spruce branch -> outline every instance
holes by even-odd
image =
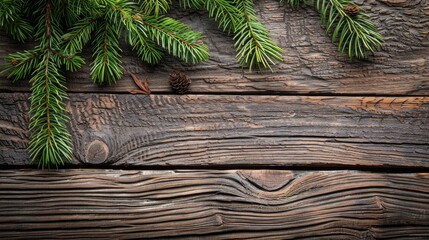
[[[196,64],[208,60],[209,56],[208,52],[208,48],[203,42],[203,36],[199,33],[192,31],[189,27],[178,21],[168,17],[141,16],[145,29],[147,29],[147,36],[163,48],[170,54],[188,63]]]
[[[233,2],[229,0],[182,0],[180,5],[186,8],[192,8],[199,9],[203,7],[209,13],[209,17],[214,18],[218,23],[220,29],[229,33],[234,31],[234,27],[236,23],[238,16],[238,10],[235,6]]]
[[[143,15],[147,15],[158,16],[163,15],[168,12],[172,3],[171,0],[139,0],[140,7]]]
[[[55,62],[57,62],[61,65],[64,65],[67,71],[71,71],[71,72],[79,70],[85,63],[84,59],[81,57],[77,55],[71,54],[66,53],[62,51],[57,51],[53,50],[52,53],[55,55],[51,56],[55,59]]]
[[[73,26],[76,23],[82,19],[82,16],[100,16],[101,14],[100,8],[99,1],[93,0],[62,0],[62,6],[63,6],[65,22],[67,27]]]
[[[383,38],[374,25],[367,14],[363,13],[362,9],[350,0],[312,0],[312,4],[321,15],[321,22],[326,25],[326,34],[331,34],[332,40],[334,42],[338,41],[338,48],[339,52],[343,53],[347,52],[350,59],[365,59],[368,57],[368,53],[373,53],[380,47],[383,41]],[[288,4],[294,7],[303,6],[307,2],[303,0],[288,0]],[[346,13],[347,8],[353,9],[354,13]]]
[[[71,28],[70,28],[68,32],[61,37],[65,43],[63,49],[67,52],[74,54],[76,53],[80,53],[85,45],[90,41],[92,33],[97,25],[97,17],[90,17],[86,17],[81,19]]]
[[[93,45],[93,54],[92,56],[93,60],[90,65],[91,67],[91,75],[94,82],[101,85],[106,84],[112,84],[121,78],[123,73],[121,64],[120,57],[121,48],[119,47],[120,27],[117,25],[112,25],[107,22],[103,21],[97,25],[97,30],[95,33],[95,37],[92,43]]]
[[[128,41],[133,48],[137,53],[138,55],[143,61],[153,65],[153,64],[157,64],[161,61],[163,54],[161,50],[154,41],[149,38],[146,33],[146,29],[140,15],[136,14],[132,23],[136,26],[128,33]]]
[[[180,6],[184,8],[192,8],[199,9],[204,5],[205,1],[206,0],[180,0]]]
[[[188,63],[199,63],[209,58],[208,49],[203,42],[204,37],[177,20],[163,16],[170,7],[172,0],[37,0],[33,1],[19,0],[0,0],[0,27],[18,41],[23,41],[33,35],[38,44],[34,49],[10,54],[1,73],[8,73],[8,77],[17,80],[31,76],[30,136],[29,152],[32,162],[38,161],[41,168],[57,167],[71,160],[73,144],[66,125],[69,120],[64,101],[66,97],[65,77],[61,70],[76,71],[84,64],[84,59],[78,55],[91,41],[93,52],[91,66],[91,76],[97,84],[112,84],[121,78],[123,71],[120,58],[121,48],[119,44],[121,36],[125,32],[126,39],[142,60],[150,64],[160,63],[164,51]],[[268,31],[258,19],[254,7],[253,0],[180,0],[183,7],[204,8],[212,19],[218,22],[219,28],[234,35],[237,58],[240,65],[248,67],[250,71],[255,67],[260,70],[271,67],[277,61],[282,61],[282,51],[271,38]],[[313,4],[320,13],[322,22],[327,25],[327,33],[332,35],[333,41],[337,41],[341,52],[347,51],[351,58],[365,58],[369,52],[375,51],[383,40],[368,16],[362,12],[360,8],[349,0],[313,0]],[[191,82],[186,76],[175,76],[181,81],[174,83],[175,89],[184,90]],[[303,5],[305,0],[287,0],[294,8]],[[31,23],[27,22],[27,16]]]
[[[65,43],[65,49],[67,53],[74,54],[79,53],[92,37],[93,53],[93,59],[91,63],[91,75],[94,82],[98,84],[111,84],[119,80],[123,73],[120,58],[121,49],[119,45],[119,39],[124,29],[127,33],[127,40],[143,61],[152,64],[159,63],[163,55],[160,47],[166,49],[167,52],[189,63],[198,63],[208,59],[207,45],[202,44],[202,35],[194,32],[185,25],[173,19],[164,17],[148,16],[138,13],[137,5],[133,2],[128,0],[98,0],[99,6],[96,14],[85,16],[72,27],[68,33],[63,36]],[[170,4],[170,1],[164,1],[164,4]],[[162,2],[155,1],[157,4],[162,4]],[[159,9],[154,6],[155,12]],[[149,4],[149,2],[142,3],[140,4]]]
[[[66,124],[69,120],[68,116],[65,112],[65,106],[64,99],[67,98],[64,84],[65,78],[59,71],[60,66],[53,60],[52,53],[47,51],[42,60],[38,65],[30,81],[32,84],[32,94],[30,98],[31,102],[30,113],[30,120],[29,129],[31,132],[29,147],[29,151],[32,162],[39,161],[38,166],[41,168],[46,168],[57,167],[71,160],[73,144],[69,133],[68,133]]]
[[[305,5],[307,1],[305,0],[287,0],[287,2],[291,7],[296,8],[301,7]],[[284,0],[280,0],[280,2],[284,2]]]
[[[219,28],[229,33],[234,32],[235,45],[237,52],[236,56],[239,63],[243,67],[247,66],[250,72],[253,67],[257,67],[260,72],[264,67],[272,70],[271,66],[275,64],[275,61],[282,61],[282,49],[278,47],[276,43],[272,40],[268,30],[258,21],[252,0],[181,0],[181,6],[188,7],[199,8],[204,7],[208,12],[210,17],[212,17],[218,22]]]
[[[37,65],[30,80],[32,93],[30,98],[31,102],[30,109],[30,121],[29,128],[31,132],[29,147],[29,151],[32,162],[38,161],[41,168],[49,168],[53,166],[57,167],[71,160],[73,144],[69,133],[68,133],[66,124],[69,118],[65,110],[65,105],[64,100],[66,97],[65,77],[60,73],[62,55],[57,54],[57,49],[60,45],[60,38],[62,31],[60,24],[60,16],[58,12],[60,9],[58,1],[44,0],[40,0],[36,3],[41,7],[37,10],[41,13],[36,26],[36,37],[41,40],[38,49],[42,50],[41,60]]]
[[[374,25],[370,20],[368,15],[360,11],[356,16],[349,16],[344,10],[345,7],[350,6],[355,6],[358,8],[355,4],[348,0],[336,0],[324,1],[319,0],[312,2],[321,15],[321,21],[327,25],[326,33],[330,33],[332,30],[332,41],[338,41],[338,48],[341,53],[348,51],[349,58],[366,59],[368,55],[368,52],[373,52],[377,50],[383,41],[383,38]]]
[[[250,72],[255,65],[261,72],[263,68],[268,68],[272,71],[271,65],[275,65],[275,60],[282,61],[282,51],[271,38],[268,31],[262,23],[257,19],[252,0],[235,0],[235,3],[238,9],[240,15],[236,26],[236,30],[234,38],[236,41],[235,46],[238,52],[236,56],[239,63],[243,66],[248,66]]]
[[[237,25],[238,17],[239,19],[238,9],[234,6],[232,2],[227,0],[207,0],[204,5],[209,14],[209,16],[213,18],[218,22],[219,26],[219,28],[230,33],[235,31],[235,26]]]
[[[23,0],[0,0],[0,28],[3,28],[6,32],[9,35],[16,40],[22,42],[31,37],[33,31],[33,27],[29,23],[23,16]]]
[[[36,49],[32,50],[28,50],[23,52],[10,53],[6,59],[6,63],[3,70],[0,73],[1,74],[5,73],[9,73],[7,78],[12,78],[14,82],[24,79],[30,75],[37,66],[41,59],[40,57],[43,53],[41,49]]]

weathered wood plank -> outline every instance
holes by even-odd
[[[294,9],[282,6],[275,0],[261,0],[256,2],[261,19],[271,31],[273,37],[285,51],[284,56],[285,61],[274,68],[275,73],[257,74],[249,74],[237,65],[234,58],[235,53],[232,38],[218,30],[215,23],[207,18],[207,13],[195,12],[174,9],[171,14],[189,24],[196,30],[203,32],[207,38],[205,42],[210,46],[211,56],[210,62],[197,66],[187,66],[174,59],[167,57],[163,64],[153,67],[145,66],[126,45],[123,55],[123,62],[125,74],[124,79],[114,86],[101,88],[92,84],[88,75],[89,71],[88,65],[81,72],[69,75],[69,89],[73,92],[127,92],[136,87],[128,74],[135,73],[148,78],[153,92],[169,92],[168,75],[173,70],[185,70],[193,80],[192,93],[217,92],[235,93],[240,92],[274,92],[304,94],[337,94],[422,95],[429,95],[429,24],[428,1],[414,0],[397,1],[385,0],[364,0],[360,1],[384,36],[386,40],[381,51],[371,58],[369,62],[350,62],[346,56],[337,53],[337,48],[324,33],[319,21],[319,16],[312,8]],[[0,62],[9,53],[24,48],[19,44],[13,43],[10,39],[0,36]],[[0,91],[16,91],[29,90],[25,85],[12,85],[8,79],[0,77]],[[90,61],[89,53],[86,60]]]
[[[170,95],[154,95],[150,96],[121,94],[71,94],[68,108],[71,113],[70,129],[75,143],[74,164],[138,165],[143,166],[323,166],[378,166],[429,167],[429,97],[332,97],[193,95],[184,96]],[[29,104],[27,100],[29,94],[17,93],[5,93],[0,96],[0,164],[19,165],[28,163],[26,152],[28,137],[27,125]]]
[[[301,172],[266,170],[186,171],[138,171],[83,169],[48,172],[32,170],[0,170],[0,236],[7,239],[84,239],[91,238],[115,239],[194,238],[225,239],[293,239],[302,238],[327,239],[429,239],[429,173],[395,174],[370,173],[353,171],[323,171]]]

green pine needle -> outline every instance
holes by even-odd
[[[271,66],[275,64],[275,60],[282,61],[282,49],[275,44],[271,39],[269,32],[261,22],[257,19],[252,0],[235,0],[235,3],[240,13],[236,28],[236,32],[234,38],[236,41],[235,46],[238,52],[236,56],[239,63],[243,66],[248,66],[250,72],[255,65],[261,72],[264,67],[272,70]]]
[[[0,0],[0,27],[13,38],[21,42],[32,37],[38,43],[34,49],[10,54],[0,73],[5,73],[14,81],[29,78],[32,85],[29,128],[31,132],[29,147],[31,162],[38,162],[39,168],[50,168],[62,165],[72,160],[73,142],[66,126],[70,119],[66,111],[65,99],[67,99],[64,74],[60,70],[75,71],[81,68],[85,62],[79,54],[88,44],[92,44],[91,76],[94,82],[101,85],[115,83],[123,76],[120,41],[122,34],[143,61],[150,64],[156,64],[160,62],[164,53],[172,55],[187,63],[196,64],[209,59],[208,47],[203,42],[204,36],[177,20],[164,16],[170,8],[172,0],[37,0],[33,1],[19,0]],[[260,70],[269,69],[278,61],[282,61],[282,51],[271,38],[269,32],[262,23],[258,20],[252,0],[181,0],[180,5],[187,8],[205,9],[223,31],[233,34],[237,51],[236,57],[241,66],[247,66],[250,72],[254,67]],[[383,39],[367,15],[361,12],[354,16],[350,16],[342,9],[353,4],[350,0],[313,0],[313,4],[321,15],[321,20],[327,27],[327,33],[332,34],[332,41],[338,41],[339,52],[347,52],[350,58],[362,59],[378,49]],[[292,7],[298,7],[305,4],[305,0],[287,0]]]
[[[171,0],[139,0],[139,2],[142,12],[143,15],[147,15],[158,16],[163,15],[168,12],[172,3]]]
[[[98,23],[96,27],[97,31],[95,33],[94,39],[92,43],[93,47],[93,60],[90,65],[91,67],[91,75],[94,82],[101,85],[106,84],[110,85],[114,83],[121,78],[123,72],[120,59],[120,55],[121,49],[119,46],[120,31],[120,26],[111,24],[103,21]]]
[[[204,5],[209,14],[209,16],[214,18],[218,22],[219,26],[223,31],[227,31],[228,33],[236,31],[236,26],[239,19],[240,13],[239,15],[239,10],[235,7],[233,2],[228,0],[206,0]]]
[[[65,41],[64,49],[65,51],[73,54],[81,52],[84,47],[91,39],[92,33],[97,25],[97,17],[86,17],[81,19],[71,28],[70,28],[68,32],[62,36],[63,41]]]
[[[35,50],[30,50],[22,52],[18,52],[14,53],[8,55],[4,69],[1,73],[9,72],[8,78],[10,78],[14,81],[22,80],[29,76],[33,72],[37,65],[41,60],[42,50],[40,49],[33,49]]]
[[[46,168],[57,167],[64,164],[64,161],[71,161],[73,145],[66,123],[70,120],[68,116],[65,112],[66,87],[64,86],[65,78],[59,71],[60,66],[54,61],[51,53],[47,52],[43,57],[34,72],[34,74],[30,81],[32,84],[32,94],[30,98],[31,102],[30,117],[30,122],[29,129],[31,132],[29,147],[29,151],[32,162],[39,161],[38,165],[41,169]]]
[[[136,14],[133,21],[134,27],[128,34],[128,41],[133,48],[137,53],[140,58],[144,61],[152,65],[160,63],[162,58],[163,54],[162,50],[157,46],[155,42],[148,37],[146,33],[146,29],[140,15]]]
[[[372,53],[379,49],[383,41],[383,37],[378,31],[375,26],[370,20],[368,15],[362,12],[360,8],[350,0],[313,0],[312,3],[321,16],[321,22],[326,25],[326,34],[332,34],[332,41],[334,42],[338,41],[338,50],[342,53],[348,52],[347,53],[350,59],[365,59],[368,57],[368,53]],[[360,9],[356,16],[350,16],[342,9],[348,6],[354,6]],[[302,0],[288,0],[288,4],[293,7],[297,7],[305,5],[306,1]]]
[[[8,34],[13,38],[18,41],[22,42],[26,40],[31,37],[34,29],[30,24],[23,16],[23,0],[0,0],[0,28],[3,28],[6,32]]]
[[[305,5],[307,1],[305,0],[287,0],[287,2],[291,7],[296,8],[301,7]],[[280,2],[284,2],[284,0],[280,0]]]
[[[208,48],[203,42],[204,37],[200,33],[194,32],[188,27],[182,23],[174,19],[167,17],[159,17],[141,16],[143,20],[142,22],[147,30],[147,34],[150,39],[156,42],[159,46],[163,48],[170,54],[178,58],[187,63],[196,64],[208,60],[209,56],[208,52]]]

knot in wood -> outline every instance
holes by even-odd
[[[268,191],[276,191],[282,188],[287,185],[290,181],[294,179],[294,174],[292,171],[282,170],[244,170],[240,171],[240,175],[259,188]]]
[[[107,158],[109,154],[109,148],[107,144],[100,140],[93,140],[88,146],[86,153],[85,161],[88,163],[93,164],[100,164],[106,161]]]

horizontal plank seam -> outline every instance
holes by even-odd
[[[307,93],[303,94],[292,92],[272,92],[269,91],[265,92],[191,92],[184,95],[183,96],[190,95],[198,95],[202,96],[207,95],[232,96],[260,96],[264,97],[277,96],[283,96],[312,97],[367,97],[422,97],[429,97],[429,95],[414,95],[402,94],[404,95],[396,94],[359,94],[325,93]],[[101,94],[124,95],[134,95],[128,92],[115,92],[111,91],[101,92],[87,92],[71,91],[67,91],[67,93],[76,94]],[[181,96],[177,94],[170,92],[158,91],[160,92],[152,91],[150,95],[169,96]],[[0,90],[0,94],[3,93],[31,93],[31,91],[8,91]]]
[[[329,166],[325,165],[315,165],[311,166],[305,165],[284,166],[262,165],[218,165],[214,166],[188,165],[169,165],[171,166],[153,165],[146,166],[142,165],[136,166],[127,165],[129,166],[120,165],[122,166],[102,165],[93,165],[84,164],[80,165],[67,165],[57,169],[51,169],[45,171],[58,171],[72,169],[91,169],[114,170],[133,170],[162,171],[187,170],[204,170],[208,171],[227,170],[276,170],[299,171],[358,171],[376,173],[425,173],[429,172],[429,167],[420,167],[404,166],[400,167],[378,166],[352,166],[344,165],[338,166],[331,164]],[[38,169],[36,165],[1,165],[2,170],[25,170]]]

